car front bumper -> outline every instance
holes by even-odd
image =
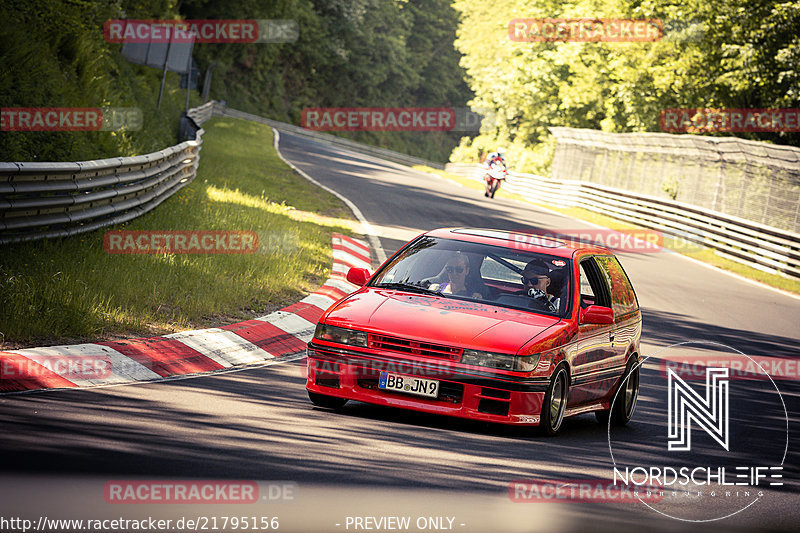
[[[490,372],[472,372],[445,362],[406,359],[380,354],[374,354],[310,345],[307,350],[308,366],[307,390],[320,394],[380,405],[496,423],[535,426],[539,424],[541,408],[549,382],[546,378],[522,378],[517,375],[494,374]],[[381,371],[402,375],[439,381],[437,398],[431,398],[379,389],[378,384]]]

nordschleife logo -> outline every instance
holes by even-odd
[[[653,499],[638,498],[640,502],[656,513],[685,522],[707,522],[725,519],[744,512],[756,512],[753,506],[763,500],[771,500],[771,506],[782,501],[777,494],[784,490],[785,467],[789,445],[788,411],[781,392],[768,372],[751,357],[729,346],[709,341],[688,341],[663,348],[642,358],[638,366],[640,385],[640,398],[634,418],[625,426],[608,425],[608,442],[611,461],[609,474],[615,486],[640,493],[649,490]],[[612,412],[625,383],[636,369],[632,370],[623,380],[611,403]],[[666,363],[682,360],[693,372],[686,372],[684,366]],[[745,374],[735,369],[752,367],[752,372]],[[776,357],[788,358],[786,353],[777,353]]]
[[[705,396],[700,395],[671,369],[668,370],[668,450],[673,451],[691,451],[692,421],[698,425],[727,451],[729,451],[729,368],[706,368]]]

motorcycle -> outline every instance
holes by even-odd
[[[508,171],[502,163],[497,162],[490,165],[484,177],[485,185],[485,196],[488,197],[493,198],[502,181],[506,179]]]

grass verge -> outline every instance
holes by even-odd
[[[714,249],[695,245],[687,246],[681,242],[681,250],[675,250],[681,254],[713,266],[785,291],[800,295],[800,281],[780,275],[762,271],[718,255]],[[576,207],[570,208],[557,208],[545,203],[534,202],[520,195],[509,193],[501,188],[495,195],[499,198],[510,198],[542,206],[564,215],[611,229],[643,229],[636,225],[585,209]],[[480,182],[440,170],[422,166],[414,166],[416,170],[438,175],[472,189],[483,191],[485,187]],[[676,249],[671,247],[671,238],[665,234],[665,248]]]
[[[331,233],[352,234],[358,227],[349,209],[336,197],[310,184],[281,161],[274,149],[272,131],[266,126],[241,120],[215,118],[206,123],[199,171],[195,180],[151,212],[128,223],[66,239],[47,240],[5,246],[0,261],[0,349],[166,333],[229,323],[262,315],[296,301],[317,288],[328,277],[332,261]],[[154,254],[150,255],[108,254],[103,247],[104,232],[117,229],[134,230],[245,230],[257,232],[260,242],[257,254]]]

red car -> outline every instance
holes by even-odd
[[[331,306],[320,319],[307,350],[308,366],[307,392],[316,406],[338,409],[350,400],[498,423],[537,426],[547,435],[557,434],[565,417],[593,411],[603,423],[626,424],[633,415],[639,388],[641,313],[632,285],[616,257],[605,248],[564,242],[531,234],[460,228],[432,230],[410,241],[370,276],[366,269],[351,268],[346,279],[362,287]]]

